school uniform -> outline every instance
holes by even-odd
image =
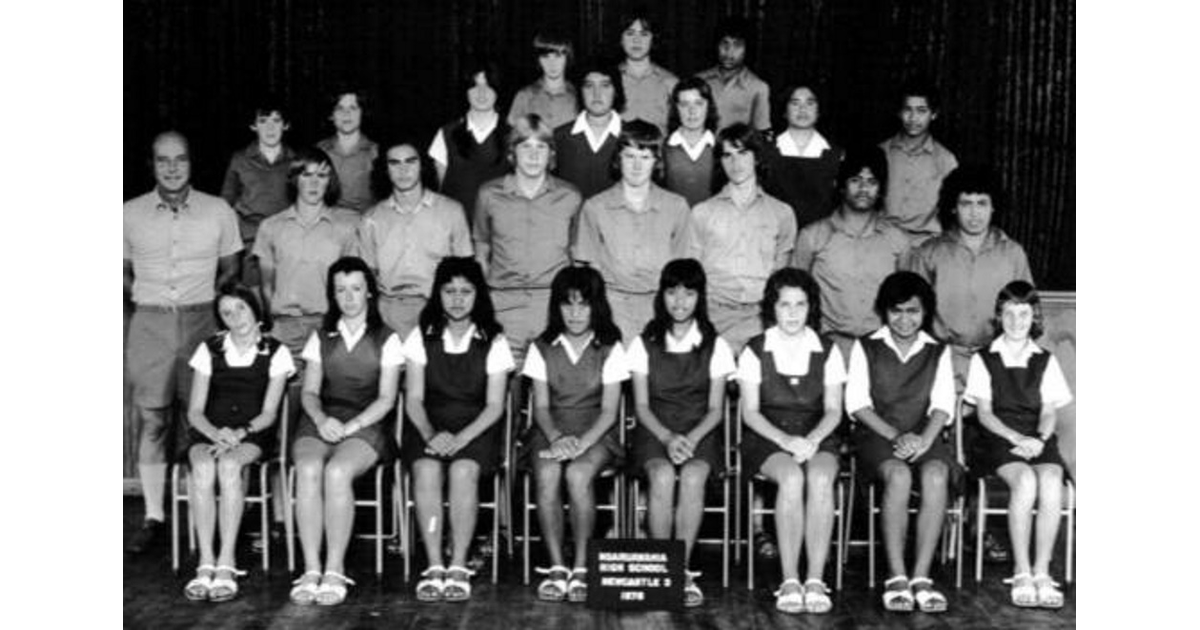
[[[198,372],[209,376],[209,389],[203,415],[217,428],[243,429],[260,413],[271,378],[289,375],[296,371],[289,349],[272,336],[262,336],[256,344],[243,352],[234,345],[228,331],[221,331],[199,344],[188,365]],[[276,451],[277,422],[268,429],[248,434],[243,441],[258,445],[265,455]],[[189,424],[189,444],[212,443],[210,439]]]
[[[477,127],[468,117],[464,116],[440,128],[430,146],[427,154],[435,161],[445,165],[445,175],[441,185],[441,193],[459,202],[464,209],[468,223],[474,219],[474,208],[479,189],[484,183],[505,175],[510,168],[506,158],[505,138],[509,127],[496,115],[490,122]],[[460,138],[465,139],[465,143],[460,143]]]
[[[343,321],[339,321],[337,331],[316,330],[309,339],[301,356],[310,364],[320,362],[323,378],[320,394],[321,407],[326,415],[347,423],[367,408],[378,398],[379,382],[383,368],[403,364],[403,353],[399,338],[386,324],[368,332],[365,326],[356,333],[350,333]],[[390,415],[359,430],[345,439],[361,439],[381,457],[391,452],[389,444],[395,443],[392,436],[385,434],[384,427],[388,422]],[[324,441],[313,421],[306,412],[300,420],[296,438],[311,437]]]
[[[667,332],[663,345],[646,342],[641,335],[634,339],[627,353],[627,361],[630,372],[647,375],[650,409],[661,423],[672,432],[684,434],[696,427],[708,412],[708,402],[712,379],[727,377],[735,371],[733,356],[727,342],[719,336],[705,347],[698,325],[694,323],[680,340]],[[671,461],[664,444],[639,422],[633,430],[631,468],[640,474],[649,460],[657,458]],[[725,447],[721,429],[718,425],[694,447],[694,458],[706,461],[713,473],[724,470],[724,459],[721,453]]]
[[[683,196],[690,207],[694,207],[714,195],[713,184],[716,161],[714,156],[715,138],[712,131],[706,130],[698,143],[694,146],[688,145],[681,132],[677,129],[667,140],[663,148],[664,179],[663,184],[664,188]]]
[[[969,400],[991,399],[993,412],[1005,425],[1023,435],[1037,437],[1042,406],[1046,403],[1058,408],[1070,403],[1072,397],[1060,366],[1052,354],[1030,340],[1024,349],[1014,354],[1009,351],[1001,336],[971,357],[966,389],[963,395]],[[1040,455],[1027,460],[1009,452],[1013,447],[1010,442],[980,426],[978,434],[971,443],[968,462],[973,474],[987,475],[1006,463],[1055,464],[1065,467],[1057,445],[1057,433],[1048,439]]]
[[[848,415],[869,407],[882,419],[901,433],[920,434],[927,428],[931,413],[936,409],[946,413],[950,422],[954,416],[955,393],[949,348],[921,331],[906,354],[901,354],[886,326],[855,341],[851,353],[845,399]],[[852,433],[856,456],[865,471],[878,475],[881,463],[895,458],[892,443],[861,422],[856,422]],[[934,441],[927,451],[909,465],[917,467],[927,461],[943,461],[951,471],[959,469],[952,445],[939,438]]]
[[[414,330],[403,345],[407,360],[424,366],[424,406],[427,418],[435,433],[444,431],[456,433],[473,423],[486,406],[488,382],[490,375],[504,373],[514,368],[511,350],[502,334],[488,341],[472,324],[457,342],[446,328],[440,335]],[[478,463],[483,474],[490,473],[500,462],[503,449],[503,422],[499,420],[452,456],[438,456],[426,452],[427,443],[411,422],[405,422],[401,457],[408,465],[422,457],[447,462],[468,458]]]
[[[846,381],[845,364],[840,352],[831,340],[820,336],[807,326],[798,339],[787,337],[774,326],[750,339],[740,357],[737,375],[742,387],[757,387],[759,391],[759,411],[772,424],[790,435],[805,436],[819,424],[824,414],[824,393],[826,388],[840,386]],[[747,427],[740,445],[745,475],[759,473],[762,465],[775,452],[786,452],[780,446]],[[837,455],[841,445],[841,439],[836,430],[820,442],[817,450]]]
[[[624,382],[629,376],[620,342],[602,346],[592,333],[581,354],[577,354],[563,335],[548,343],[539,338],[530,347],[525,359],[523,374],[535,380],[546,382],[549,390],[549,409],[554,425],[563,435],[580,436],[592,427],[598,419],[601,411],[604,385]],[[538,452],[549,447],[550,443],[537,424],[532,423],[522,442],[525,456],[534,458]],[[619,465],[624,452],[617,438],[617,426],[615,424],[598,443],[609,451],[615,464]]]

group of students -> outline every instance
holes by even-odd
[[[363,93],[349,90],[333,98],[334,136],[309,149],[290,150],[282,141],[288,124],[280,106],[266,103],[254,112],[255,141],[232,159],[222,193],[229,205],[190,188],[188,142],[171,132],[153,142],[156,190],[126,204],[126,287],[137,306],[129,338],[129,367],[144,431],[139,454],[149,528],[161,514],[160,444],[172,390],[185,391],[192,444],[187,451],[200,547],[198,574],[184,587],[187,598],[225,601],[238,593],[234,547],[243,498],[241,470],[270,451],[286,380],[302,368],[301,412],[290,453],[296,468],[296,515],[306,568],[290,593],[296,603],[340,604],[352,584],[343,563],[354,520],[352,481],[395,448],[391,420],[403,431],[401,457],[412,472],[418,528],[429,563],[415,589],[420,601],[463,601],[472,595],[467,556],[475,527],[479,479],[494,470],[502,455],[500,424],[507,390],[529,377],[534,414],[519,451],[536,484],[539,523],[550,562],[536,596],[553,601],[586,599],[585,550],[595,526],[594,478],[607,467],[625,466],[648,481],[648,533],[686,542],[688,606],[704,601],[690,564],[709,477],[722,472],[722,449],[740,448],[744,475],[760,474],[778,486],[775,521],[782,578],[775,605],[784,612],[826,613],[832,605],[823,575],[833,524],[833,485],[847,447],[883,485],[883,521],[889,569],[882,600],[887,610],[946,610],[928,574],[948,497],[962,471],[941,430],[954,415],[956,389],[976,406],[981,432],[966,461],[974,473],[997,472],[1012,487],[1009,528],[1014,558],[1011,599],[1017,606],[1061,607],[1062,595],[1048,575],[1059,510],[1038,510],[1035,561],[1030,563],[1031,508],[1060,502],[1063,468],[1055,440],[1055,410],[1072,398],[1056,360],[1033,341],[1040,333],[1040,308],[1023,250],[990,225],[993,188],[961,186],[950,195],[960,236],[939,238],[938,191],[958,162],[928,131],[940,105],[932,86],[906,85],[898,102],[902,132],[868,152],[836,148],[816,131],[820,105],[813,85],[799,84],[787,91],[785,126],[771,141],[768,85],[744,66],[750,31],[741,20],[724,24],[717,37],[718,66],[682,80],[649,60],[655,30],[644,15],[622,22],[623,64],[584,63],[574,84],[565,78],[574,53],[569,41],[541,34],[533,42],[543,76],[516,94],[505,119],[498,114],[499,72],[486,62],[466,72],[467,113],[439,129],[428,147],[406,138],[382,147],[362,135]],[[741,444],[721,444],[719,427],[728,390],[736,391],[745,431]],[[618,400],[629,379],[637,422],[628,445],[616,441]],[[922,488],[912,573],[903,559],[912,487]],[[171,377],[170,352],[187,352],[192,374]],[[184,269],[173,265],[181,237],[198,252]],[[566,486],[574,554],[565,550],[562,486]],[[969,273],[945,272],[936,265],[968,257]],[[441,539],[448,524],[452,551],[445,559]],[[805,581],[798,572],[802,547],[808,552]]]
[[[682,540],[685,545],[685,605],[698,607],[704,598],[690,568],[710,475],[724,473],[721,449],[739,448],[744,474],[760,474],[778,486],[775,510],[782,578],[775,605],[783,612],[825,613],[832,605],[823,576],[833,525],[833,485],[841,465],[843,412],[853,418],[854,457],[883,484],[884,540],[893,577],[886,581],[882,604],[889,610],[945,611],[947,600],[933,585],[929,571],[959,461],[941,433],[953,417],[955,400],[948,348],[929,334],[937,299],[919,275],[896,271],[881,284],[874,306],[885,326],[855,342],[848,363],[835,343],[820,332],[820,289],[808,273],[789,266],[769,276],[760,307],[765,330],[749,340],[737,361],[707,315],[707,280],[700,262],[687,258],[669,261],[660,274],[652,319],[625,349],[600,274],[586,265],[563,268],[552,281],[546,327],[529,348],[521,374],[532,380],[533,416],[518,451],[536,486],[538,520],[551,566],[536,591],[542,601],[587,601],[586,549],[596,523],[594,479],[607,467],[624,465],[648,481],[648,533],[653,538]],[[476,525],[479,479],[492,473],[504,455],[500,425],[513,358],[480,266],[473,258],[447,257],[438,264],[433,295],[404,341],[378,315],[378,287],[370,268],[356,256],[332,264],[327,274],[328,313],[305,344],[301,421],[291,449],[297,472],[296,513],[306,569],[290,593],[294,603],[332,605],[344,601],[350,584],[343,562],[353,523],[352,481],[389,453],[391,439],[381,422],[395,410],[401,370],[405,371],[402,459],[412,470],[417,522],[429,565],[415,588],[419,601],[464,601],[472,594],[466,556]],[[292,360],[287,348],[269,335],[270,321],[254,292],[237,283],[222,290],[216,303],[222,331],[196,348],[189,420],[194,432],[190,454],[201,563],[184,592],[189,599],[227,600],[237,594],[234,548],[241,513],[240,470],[266,450]],[[998,473],[1027,507],[1009,518],[1016,569],[1012,594],[1016,606],[1062,607],[1062,595],[1048,573],[1060,512],[1042,509],[1037,519],[1036,562],[1028,563],[1032,498],[1051,504],[1062,490],[1062,462],[1054,438],[1056,408],[1071,398],[1054,356],[1037,346],[1041,315],[1037,291],[1021,280],[1005,287],[995,301],[996,338],[988,351],[974,355],[966,395],[977,407],[982,431],[967,462],[979,474]],[[719,431],[729,377],[736,378],[745,430],[741,444],[723,444]],[[631,378],[637,424],[627,446],[615,438],[622,382]],[[921,489],[912,580],[904,569],[909,497],[915,481]],[[221,555],[212,557],[214,467],[222,483]],[[565,554],[562,487],[565,481],[573,546],[570,562]],[[442,559],[444,523],[451,533],[449,565]],[[807,552],[806,581],[798,579],[802,544]]]

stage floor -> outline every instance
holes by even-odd
[[[181,590],[194,571],[196,557],[185,556],[179,575],[171,571],[169,543],[138,557],[124,556],[124,628],[308,628],[328,630],[347,628],[430,629],[434,628],[531,630],[684,628],[689,629],[845,628],[967,628],[1061,629],[1075,628],[1075,587],[1065,585],[1066,605],[1061,611],[1021,610],[1008,603],[1008,587],[1000,582],[1010,569],[1005,565],[986,565],[983,583],[974,583],[969,561],[964,568],[964,587],[960,590],[953,589],[953,564],[938,569],[947,575],[934,575],[949,599],[949,612],[940,615],[887,613],[881,609],[878,592],[867,589],[866,550],[854,549],[847,563],[844,588],[834,594],[834,609],[829,615],[786,615],[775,611],[772,593],[778,583],[776,564],[761,562],[754,592],[746,590],[745,566],[734,566],[730,589],[720,588],[720,553],[704,547],[696,552],[706,601],[702,607],[681,613],[592,611],[581,605],[537,602],[533,587],[520,584],[520,559],[501,558],[500,584],[492,585],[485,571],[475,578],[472,601],[460,604],[421,604],[412,596],[412,585],[402,582],[402,556],[386,554],[384,578],[377,580],[373,573],[373,543],[355,540],[347,560],[350,576],[358,581],[343,605],[329,608],[293,605],[288,598],[292,576],[287,573],[283,544],[272,547],[272,569],[264,574],[259,559],[245,546],[238,565],[250,573],[240,580],[241,593],[235,601],[219,604],[189,602]],[[142,520],[141,497],[125,496],[124,501],[124,536],[127,541]],[[1061,582],[1061,548],[1054,564],[1054,572]]]

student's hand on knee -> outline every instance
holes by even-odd
[[[426,452],[439,456],[448,456],[452,454],[454,450],[454,435],[443,431],[435,434],[430,440],[427,446]]]
[[[782,445],[785,450],[789,452],[798,463],[802,463],[810,459],[817,449],[817,445],[814,441],[802,436],[790,436],[784,440]]]
[[[216,445],[220,446],[222,451],[227,450],[236,446],[240,443],[240,435],[238,431],[226,427],[222,427],[217,432],[215,440]]]
[[[685,435],[674,433],[669,439],[667,443],[667,450],[672,462],[676,465],[682,464],[693,456],[694,449],[689,439]]]
[[[920,446],[921,438],[911,433],[903,433],[892,442],[893,448],[893,453],[898,459],[907,460],[911,458]]]
[[[928,439],[923,436],[917,436],[915,446],[910,454],[906,459],[911,462],[916,460],[929,450],[933,443],[932,439]]]

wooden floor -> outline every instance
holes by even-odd
[[[234,601],[218,604],[188,602],[181,589],[195,569],[195,557],[186,558],[178,576],[171,570],[169,544],[138,558],[124,556],[124,628],[309,628],[327,630],[358,628],[419,629],[453,628],[468,630],[491,628],[530,630],[679,628],[694,629],[836,628],[1000,628],[1031,629],[1075,627],[1075,586],[1065,587],[1066,607],[1060,611],[1024,610],[1009,605],[1007,587],[1000,583],[1010,567],[986,564],[984,581],[976,585],[967,566],[962,590],[953,589],[953,564],[945,577],[934,574],[949,598],[949,612],[940,615],[884,613],[877,593],[867,589],[865,549],[854,550],[848,562],[844,588],[835,594],[834,611],[827,615],[787,615],[775,612],[771,593],[779,581],[773,565],[763,562],[754,593],[746,590],[745,567],[735,567],[730,589],[720,589],[720,554],[699,550],[697,558],[704,576],[699,580],[707,599],[703,607],[684,613],[625,613],[593,611],[580,605],[537,602],[532,588],[520,585],[520,560],[501,559],[501,582],[494,587],[481,573],[469,604],[419,604],[411,594],[413,586],[402,583],[402,557],[388,554],[382,580],[374,579],[370,543],[356,540],[347,561],[350,575],[358,581],[345,604],[330,608],[292,605],[287,598],[292,576],[287,573],[282,544],[273,547],[272,569],[264,575],[259,557],[244,549],[238,565],[250,573],[240,581],[242,594]],[[142,520],[141,497],[124,497],[124,534],[127,541]],[[1061,549],[1053,567],[1061,579]]]

